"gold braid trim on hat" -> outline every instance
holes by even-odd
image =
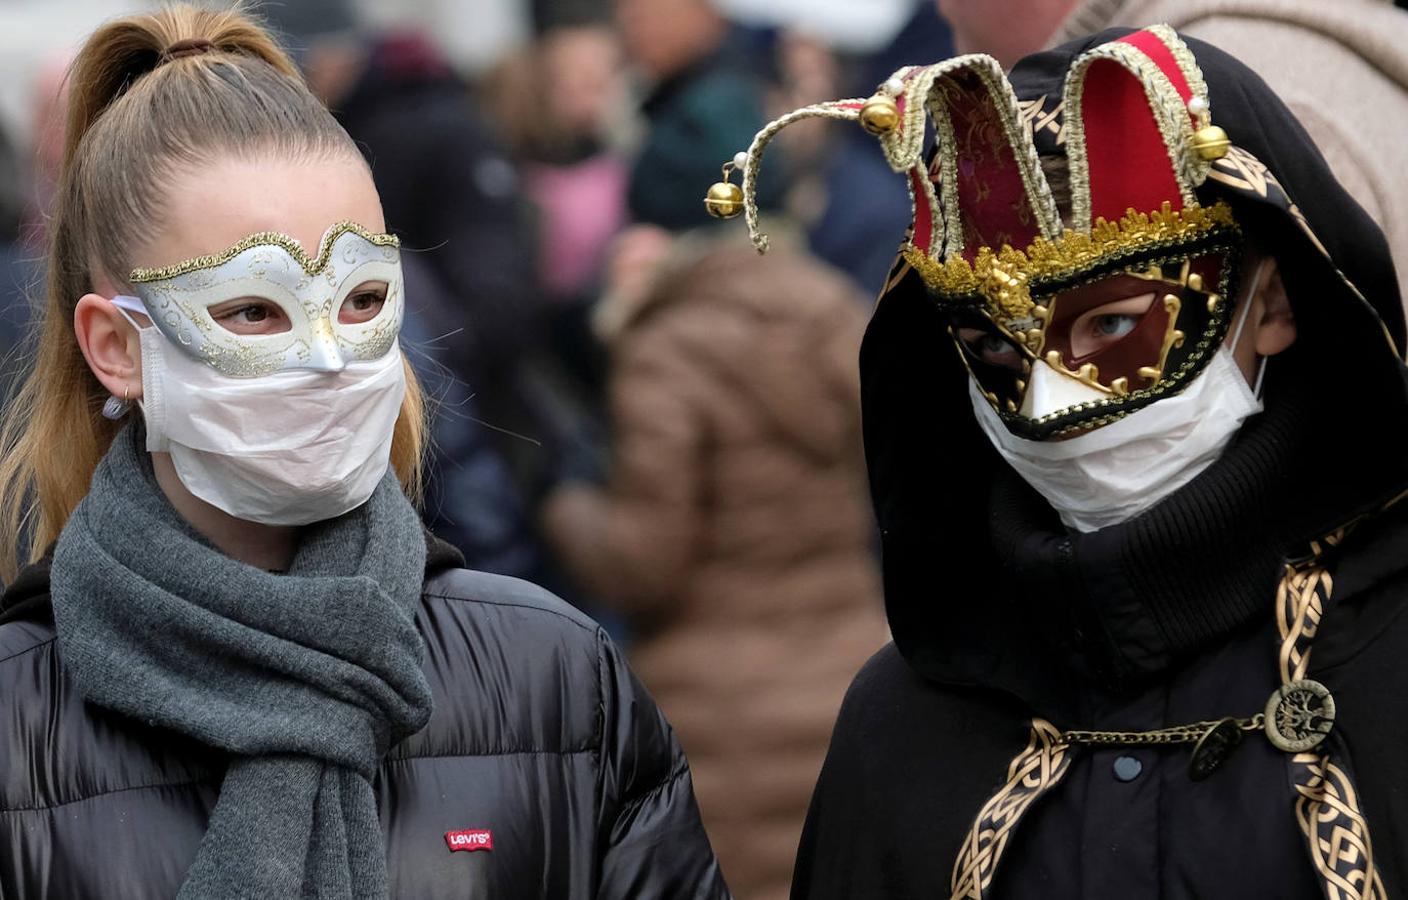
[[[1090,171],[1082,108],[1087,71],[1095,61],[1106,60],[1119,64],[1141,83],[1157,126],[1185,207],[1197,204],[1195,190],[1206,180],[1210,164],[1197,153],[1194,129],[1185,102],[1163,69],[1142,50],[1131,44],[1117,40],[1105,43],[1085,52],[1073,63],[1067,74],[1063,92],[1064,123],[1066,130],[1066,153],[1069,163],[1071,191],[1071,219],[1076,230],[1084,230],[1091,216]],[[1208,92],[1202,74],[1191,53],[1173,29],[1166,25],[1153,25],[1142,30],[1156,35],[1173,56],[1187,83],[1192,99],[1200,100],[1204,110],[1199,116],[1200,125],[1208,125],[1211,121],[1207,108]]]
[[[1098,219],[1089,234],[1069,230],[1053,241],[1039,237],[1023,251],[1004,244],[998,251],[982,246],[972,262],[959,255],[939,262],[910,244],[902,254],[934,293],[951,296],[982,294],[986,299],[988,312],[998,321],[1029,318],[1035,305],[1030,293],[1032,281],[1073,277],[1115,254],[1123,254],[1161,248],[1237,226],[1230,207],[1220,201],[1212,205],[1173,210],[1167,201],[1160,210],[1145,214],[1130,210],[1117,223]]]
[[[920,175],[922,197],[915,194],[915,184],[909,183],[912,202],[927,205],[933,231],[929,253],[956,252],[963,243],[957,187],[957,139],[949,112],[944,82],[969,73],[981,82],[985,100],[993,106],[1014,159],[1027,202],[1042,234],[1054,236],[1061,230],[1059,209],[1041,170],[1038,152],[1021,114],[1020,103],[999,62],[986,54],[967,54],[924,67],[906,66],[896,71],[870,99],[856,98],[818,103],[797,109],[771,122],[758,132],[749,147],[723,166],[724,182],[714,187],[726,191],[731,172],[742,171],[742,185],[733,195],[706,198],[706,207],[719,218],[730,218],[742,211],[752,243],[761,254],[769,248],[769,237],[760,230],[757,200],[757,180],[765,148],[781,130],[798,121],[814,118],[859,122],[867,127],[867,110],[876,104],[889,106],[888,122],[875,134],[888,164],[897,173]],[[931,172],[924,162],[927,123],[934,125],[939,151],[934,157],[936,169]]]
[[[814,104],[793,111],[769,123],[757,133],[746,152],[746,161],[742,169],[742,192],[745,220],[751,241],[759,253],[765,253],[770,245],[769,236],[761,231],[757,201],[757,179],[765,149],[779,131],[798,121],[813,118],[821,118],[844,121],[857,121],[860,117],[860,106],[866,101],[859,99],[848,99]],[[730,161],[724,165],[725,177],[738,166]]]

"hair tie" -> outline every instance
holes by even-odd
[[[215,49],[215,45],[207,39],[195,38],[189,38],[175,42],[164,51],[159,65],[163,64],[182,57],[202,55]]]

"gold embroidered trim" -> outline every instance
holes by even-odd
[[[1186,743],[1231,720],[1211,721],[1150,732],[1060,732],[1046,720],[1033,718],[1028,746],[1009,764],[1007,782],[982,806],[958,854],[952,874],[950,900],[985,900],[1001,857],[1016,826],[1032,804],[1064,778],[1070,766],[1074,746],[1083,743],[1119,745]],[[1327,900],[1388,900],[1385,888],[1374,862],[1371,838],[1350,773],[1331,762],[1328,753],[1304,752],[1290,758],[1296,819],[1307,839],[1313,865],[1324,881]],[[1340,544],[1358,520],[1312,543],[1310,560],[1289,566],[1278,596],[1276,621],[1282,642],[1280,677],[1284,685],[1304,677],[1311,645],[1333,584],[1323,560],[1325,550]],[[1241,731],[1260,730],[1262,716],[1234,722]],[[1389,503],[1389,507],[1405,498],[1404,494]]]
[[[1161,135],[1185,206],[1190,208],[1198,203],[1194,191],[1206,178],[1210,166],[1192,149],[1193,125],[1182,97],[1162,69],[1137,47],[1121,41],[1112,41],[1087,51],[1073,63],[1067,75],[1063,98],[1067,154],[1069,162],[1073,227],[1081,231],[1091,227],[1089,165],[1081,104],[1088,70],[1093,63],[1103,59],[1118,63],[1140,80]],[[1193,96],[1207,101],[1207,89],[1195,64],[1190,67],[1183,62],[1192,58],[1186,47],[1167,26],[1148,28],[1165,43],[1179,63]]]
[[[1174,29],[1167,22],[1147,26],[1144,30],[1155,34],[1172,54],[1188,85],[1192,96],[1206,102],[1209,98],[1207,87],[1202,71],[1193,54]]]
[[[1034,136],[1040,131],[1050,131],[1054,136],[1054,141],[1057,146],[1065,145],[1066,139],[1066,129],[1063,116],[1064,104],[1060,99],[1052,109],[1045,109],[1049,95],[1044,94],[1039,97],[1029,101],[1019,101],[1019,107],[1022,119]]]
[[[918,165],[923,165],[925,135],[924,122],[926,115],[932,115],[929,103],[934,82],[948,72],[964,68],[983,56],[971,54],[952,58],[924,67],[904,67],[896,71],[891,78],[903,81],[904,117],[901,126],[888,134],[878,138],[883,155],[894,172],[900,173]]]
[[[1312,863],[1324,881],[1327,900],[1387,900],[1387,894],[1379,872],[1373,862],[1373,852],[1367,824],[1360,810],[1357,793],[1347,772],[1334,765],[1326,755],[1311,752],[1295,755],[1291,763],[1297,796],[1295,808],[1297,820],[1308,841]]]
[[[1221,201],[1209,207],[1193,206],[1177,212],[1166,201],[1160,210],[1148,214],[1129,210],[1119,221],[1111,223],[1100,218],[1089,233],[1069,231],[1052,241],[1040,237],[1023,251],[1005,245],[995,253],[990,247],[982,247],[972,262],[956,255],[940,263],[911,246],[903,252],[931,289],[940,295],[959,296],[981,295],[990,300],[990,311],[1012,319],[1027,316],[1034,305],[1030,295],[1031,282],[1072,277],[1115,254],[1159,249],[1223,230],[1238,229],[1230,207]],[[1008,289],[1006,297],[993,296],[994,272],[1022,281],[1022,286],[1002,283]]]
[[[1288,684],[1306,677],[1311,649],[1325,607],[1333,591],[1333,579],[1324,562],[1325,553],[1341,544],[1361,519],[1357,519],[1311,543],[1309,558],[1298,563],[1287,564],[1277,592],[1276,625],[1282,642],[1278,658],[1281,683]]]
[[[1151,215],[1129,211],[1118,223],[1106,223],[1102,218],[1090,234],[1070,231],[1053,243],[1040,238],[1022,252],[1005,245],[998,253],[983,247],[972,263],[958,256],[939,264],[911,245],[902,248],[901,255],[936,294],[961,297],[982,296],[989,319],[1015,340],[1019,340],[1012,326],[1026,320],[1035,321],[1038,303],[1032,297],[1033,287],[1042,288],[1054,280],[1076,282],[1082,274],[1114,255],[1155,254],[1163,250],[1173,255],[1190,240],[1220,232],[1235,236],[1239,232],[1229,206],[1220,202],[1210,206],[1173,211],[1168,203]],[[1047,438],[1111,424],[1130,414],[1130,403],[1181,389],[1185,374],[1195,369],[1216,345],[1229,305],[1221,302],[1209,319],[1207,328],[1175,371],[1166,371],[1150,386],[1121,395],[1115,394],[1078,404],[1030,421],[1040,425],[1071,415],[1113,406],[1111,413],[1084,419],[1053,431]],[[1216,293],[1227,294],[1231,274],[1224,268]],[[1168,350],[1165,346],[1159,365],[1164,369]],[[1169,334],[1177,339],[1172,320]],[[988,395],[989,402],[997,408],[996,398]],[[1079,378],[1079,373],[1064,369],[1070,376]]]
[[[975,74],[982,84],[1002,126],[1004,137],[1012,151],[1027,203],[1036,219],[1041,236],[1053,240],[1061,234],[1062,226],[1058,207],[1042,169],[1032,133],[1024,118],[1022,108],[999,63],[989,55],[973,54],[930,67],[919,80],[928,81],[926,108],[935,125],[939,157],[942,163],[942,181],[947,237],[943,250],[944,258],[962,253],[964,244],[956,182],[956,146],[951,118],[947,111],[946,92],[961,89],[953,82],[956,76],[966,73]]]
[[[1213,163],[1209,173],[1210,178],[1241,191],[1251,192],[1263,199],[1269,199],[1269,186],[1280,188],[1279,182],[1264,163],[1243,148],[1231,146],[1226,155]],[[1322,252],[1326,252],[1318,239],[1311,235]]]
[[[867,100],[853,98],[815,104],[795,110],[769,123],[755,135],[745,154],[746,161],[743,167],[742,186],[745,221],[751,241],[759,253],[766,253],[770,243],[769,236],[761,231],[757,201],[757,181],[764,151],[777,133],[795,122],[811,118],[824,118],[842,121],[859,121],[860,109]],[[726,175],[734,166],[732,162],[724,165]]]
[[[1349,773],[1331,762],[1328,752],[1303,752],[1290,759],[1290,771],[1296,795],[1295,808],[1297,821],[1307,841],[1312,863],[1325,882],[1327,900],[1386,900],[1387,896],[1374,861],[1368,825],[1360,809],[1358,796]],[[1333,579],[1323,561],[1324,551],[1341,543],[1355,523],[1350,524],[1313,543],[1310,561],[1288,566],[1277,593],[1276,623],[1281,640],[1278,662],[1281,684],[1288,684],[1306,677],[1313,642],[1333,588]]]
[[[1005,135],[1013,151],[1023,183],[1027,200],[1037,217],[1039,229],[1045,238],[1052,241],[1061,235],[1063,228],[1058,208],[1042,168],[1031,132],[1024,124],[1018,100],[1000,65],[993,59],[990,66],[974,67],[977,73],[987,86],[1004,128]]]
[[[950,64],[952,60],[934,66],[924,67],[904,66],[894,72],[888,80],[899,80],[905,87],[895,100],[903,100],[903,116],[900,126],[888,134],[878,137],[882,152],[894,171],[902,172],[916,165],[922,165],[924,134],[925,99],[933,80],[932,72],[938,67]]]
[[[1359,299],[1367,304],[1367,300],[1352,281],[1339,269],[1299,208],[1291,199],[1269,168],[1251,153],[1233,145],[1226,156],[1214,162],[1209,171],[1209,178],[1241,191],[1249,191],[1284,208],[1315,247],[1332,267],[1344,285]],[[1384,325],[1383,334],[1394,356],[1401,355],[1393,338]]]
[[[1287,684],[1305,678],[1308,668],[1311,646],[1323,614],[1323,597],[1329,597],[1333,589],[1333,578],[1321,565],[1298,568],[1288,565],[1277,591],[1277,625],[1282,641],[1278,659],[1281,682]]]
[[[343,234],[354,233],[376,246],[400,247],[400,242],[396,236],[388,234],[375,234],[350,220],[334,224],[322,237],[317,258],[310,258],[300,244],[290,236],[279,232],[260,232],[247,237],[220,253],[198,257],[165,267],[133,269],[128,282],[135,284],[166,280],[200,270],[215,268],[229,261],[249,249],[260,246],[276,246],[283,249],[298,262],[310,277],[319,275],[329,262],[333,245]]]
[[[1068,771],[1072,756],[1068,747],[1059,741],[1060,733],[1051,723],[1039,718],[1032,718],[1029,744],[1009,765],[1006,782],[981,808],[957,857],[951,880],[951,900],[984,900],[1009,839],[1022,817],[1035,801],[1061,781]]]
[[[935,259],[951,254],[961,254],[964,243],[957,178],[956,139],[951,120],[947,113],[937,108],[937,100],[930,112],[935,129],[935,138],[938,150],[934,164],[938,168],[941,227],[929,247],[922,248],[928,257]]]

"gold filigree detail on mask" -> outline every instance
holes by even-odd
[[[360,359],[374,359],[384,355],[396,341],[400,331],[404,314],[404,306],[400,299],[401,287],[400,282],[389,285],[385,303],[387,308],[394,309],[394,315],[379,315],[373,322],[358,326],[345,326],[339,330],[337,336],[339,347]]]
[[[284,243],[265,243],[266,235],[251,236],[229,251],[232,256],[211,268],[197,268],[166,279],[136,283],[135,287],[162,333],[183,351],[231,377],[253,377],[310,364],[315,344],[338,352],[347,360],[367,360],[382,357],[395,343],[403,317],[399,251],[394,237],[370,235],[355,225],[343,223],[330,229],[318,259],[311,259]],[[239,335],[214,322],[209,311],[212,304],[244,295],[261,297],[282,308],[290,318],[290,329],[269,334]],[[336,307],[344,282],[358,272],[388,285],[383,311],[366,323],[338,323]],[[222,255],[188,262],[182,266],[219,259]],[[374,271],[362,268],[369,265],[381,267]]]
[[[129,274],[129,281],[134,284],[166,280],[190,273],[218,267],[250,249],[263,246],[277,246],[284,250],[311,276],[320,275],[329,263],[335,241],[346,233],[353,233],[378,247],[399,247],[399,240],[395,235],[373,233],[352,221],[343,221],[332,226],[324,235],[320,243],[318,256],[310,258],[296,239],[280,232],[261,232],[248,236],[220,253],[198,257],[160,268],[136,268]]]
[[[983,280],[983,292],[1008,320],[1029,318],[1035,305],[1032,300],[1028,283],[1029,277],[1026,273],[1019,270],[1009,272],[998,262],[989,266],[986,276]]]

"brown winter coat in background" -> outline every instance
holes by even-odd
[[[604,310],[614,324],[612,389],[616,466],[608,489],[568,488],[549,505],[548,528],[567,565],[588,587],[629,617],[637,630],[630,661],[674,726],[691,764],[704,820],[730,886],[740,900],[770,900],[786,896],[801,825],[844,691],[859,666],[887,640],[874,553],[874,530],[861,452],[857,355],[866,316],[863,302],[840,276],[804,257],[776,252],[763,259],[749,248],[724,248],[666,279],[630,308]]]

